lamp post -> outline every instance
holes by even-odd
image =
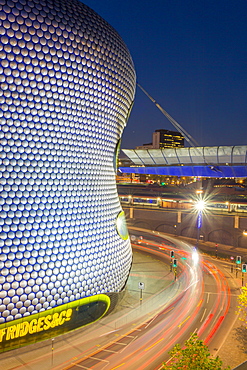
[[[177,235],[177,226],[178,225],[174,224],[174,234]]]
[[[197,242],[196,246],[198,249],[199,243],[200,231],[202,224],[202,213],[201,209],[198,213],[197,220]]]
[[[242,266],[242,286],[244,286],[244,275],[247,271],[247,265],[245,262]],[[245,236],[247,236],[247,232],[245,229],[243,232],[244,237]]]
[[[195,208],[197,212],[197,241],[196,246],[198,249],[199,241],[200,232],[202,225],[202,215],[203,211],[205,208],[205,201],[203,199],[199,199],[195,204]]]

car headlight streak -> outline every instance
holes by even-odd
[[[135,86],[135,74],[133,64],[127,48],[117,33],[103,19],[82,3],[73,0],[34,0],[18,1],[0,0],[0,13],[1,38],[0,47],[0,149],[1,153],[0,166],[1,183],[0,188],[0,323],[16,319],[95,294],[120,291],[125,284],[131,264],[131,249],[127,234],[122,225],[117,233],[116,220],[122,210],[117,195],[113,164],[115,149],[120,138],[134,98]]]

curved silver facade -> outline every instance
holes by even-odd
[[[125,45],[115,30],[93,11],[83,4],[73,0],[0,0],[0,153],[0,233],[0,323],[17,319],[95,294],[117,292],[123,288],[129,273],[132,256],[130,243],[122,219],[122,214],[115,183],[114,156],[134,98],[135,84],[135,73],[131,57]]]

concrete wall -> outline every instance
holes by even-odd
[[[140,227],[172,234],[180,236],[184,236],[197,239],[197,215],[190,211],[178,210],[172,209],[168,210],[158,209],[146,209],[128,208],[124,208],[128,224],[130,226]],[[208,212],[207,214],[203,215],[202,224],[199,235],[201,240],[213,242],[227,245],[231,245],[235,247],[247,247],[247,236],[243,236],[243,230],[247,230],[247,214],[238,215],[226,213],[227,214],[215,214]]]

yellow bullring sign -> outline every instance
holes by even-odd
[[[71,302],[38,314],[31,315],[27,317],[8,322],[4,324],[0,325],[0,352],[6,351],[43,340],[48,339],[86,325],[99,319],[106,314],[110,306],[110,299],[107,295],[101,294]]]

